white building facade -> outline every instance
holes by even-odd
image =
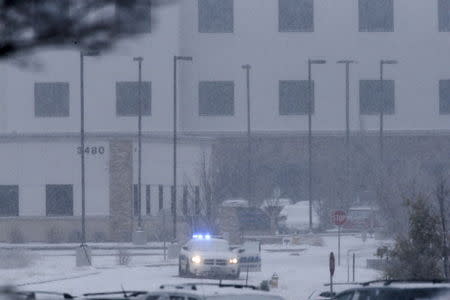
[[[113,51],[84,59],[86,150],[86,192],[89,239],[113,240],[114,222],[111,216],[121,214],[115,207],[113,194],[111,144],[127,143],[131,160],[125,163],[130,171],[129,183],[137,184],[137,159],[136,144],[137,126],[136,85],[138,68],[132,57],[143,56],[142,74],[144,97],[143,136],[143,175],[141,214],[146,217],[148,228],[154,228],[162,210],[171,209],[173,104],[173,56],[193,56],[193,62],[178,61],[179,152],[178,157],[178,214],[183,216],[184,186],[200,186],[198,166],[203,154],[209,155],[215,138],[246,135],[247,112],[245,71],[240,66],[251,64],[251,128],[254,133],[270,137],[304,135],[308,128],[308,59],[325,59],[325,65],[313,65],[314,97],[312,124],[313,134],[342,135],[345,131],[345,68],[335,62],[344,59],[359,61],[350,68],[350,130],[354,133],[363,132],[376,133],[379,127],[380,59],[396,60],[398,64],[385,66],[383,89],[386,134],[448,135],[450,124],[450,12],[450,0],[233,0],[182,0],[176,4],[149,11],[149,23],[136,38],[122,41]],[[19,231],[29,240],[45,240],[57,228],[63,228],[64,240],[78,235],[81,208],[79,137],[80,123],[80,52],[62,49],[51,50],[43,49],[31,57],[40,67],[22,67],[9,61],[0,64],[0,200],[0,240],[6,241]],[[129,208],[124,214],[131,219],[134,211],[132,186],[123,197]]]

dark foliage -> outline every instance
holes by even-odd
[[[434,279],[442,277],[441,258],[441,236],[439,228],[439,218],[433,212],[424,197],[419,196],[415,199],[407,202],[410,209],[409,224],[409,232],[407,237],[397,239],[394,249],[390,253],[388,266],[386,272],[387,277],[393,279]]]
[[[154,18],[148,19],[150,9],[174,2],[169,0],[31,0],[0,0],[0,59],[8,58],[19,54],[23,54],[41,47],[60,47],[73,48],[81,50],[109,50],[119,39],[131,37],[142,32],[144,23],[155,24]]]

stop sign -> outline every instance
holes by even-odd
[[[346,221],[347,220],[346,213],[345,211],[341,210],[337,210],[332,213],[332,221],[335,225],[339,226],[343,225]]]

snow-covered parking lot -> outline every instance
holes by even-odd
[[[0,275],[1,284],[16,283],[24,289],[31,290],[64,291],[74,295],[91,292],[112,291],[124,289],[131,290],[151,290],[156,289],[162,284],[168,284],[198,281],[209,281],[204,279],[186,279],[178,277],[178,270],[175,259],[164,264],[162,256],[149,251],[147,256],[141,251],[135,250],[136,255],[128,266],[117,266],[116,258],[111,251],[103,250],[97,250],[93,252],[93,267],[79,268],[75,267],[74,251],[66,250],[53,251],[38,251],[31,266],[20,269],[3,269]],[[327,236],[323,238],[323,246],[300,245],[296,246],[264,245],[262,255],[262,272],[249,273],[248,278],[249,284],[258,284],[263,280],[270,279],[275,272],[279,275],[279,287],[272,290],[288,299],[307,299],[310,294],[317,290],[326,290],[323,284],[329,282],[328,258],[331,250],[337,255],[337,237]],[[370,238],[365,243],[357,236],[342,236],[341,266],[336,265],[335,282],[347,282],[348,274],[347,253],[356,253],[356,281],[368,281],[380,277],[380,273],[365,267],[367,258],[372,258],[376,249],[382,242]],[[240,283],[245,283],[246,275],[244,271],[241,275]],[[285,251],[286,247],[290,249],[305,249],[300,251]],[[337,286],[338,290],[346,287]],[[352,276],[350,269],[350,281]]]

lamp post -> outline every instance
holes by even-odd
[[[176,240],[177,234],[177,188],[176,190],[177,182],[177,65],[178,61],[191,61],[194,59],[190,56],[174,56],[173,59],[173,183],[172,204],[173,226],[173,239]]]
[[[384,95],[384,65],[394,65],[398,63],[396,60],[380,60],[380,90],[379,95],[380,93],[379,106],[379,140],[380,170],[379,174],[380,176],[380,186],[379,197],[379,201],[381,204],[383,200],[384,178],[382,173],[384,161],[384,111],[386,102]],[[372,234],[373,231],[373,213],[372,213],[370,225],[370,230]]]
[[[380,163],[382,164],[384,160],[384,110],[385,106],[384,89],[384,65],[393,65],[399,63],[395,60],[380,60],[380,90],[379,111],[379,119],[380,117],[379,126],[380,124],[379,133],[379,139]]]
[[[84,95],[84,57],[97,56],[100,54],[98,51],[80,51],[80,136],[81,178],[81,244],[79,250],[80,250],[79,254],[77,251],[77,266],[91,265],[90,252],[86,244],[86,210],[85,187],[85,118]]]
[[[312,64],[325,64],[327,60],[314,60],[308,59],[308,186],[309,208],[309,228],[312,233],[312,194],[313,196],[312,189],[312,167],[313,169],[312,162],[312,100],[313,102],[312,95]]]
[[[133,238],[133,244],[145,244],[146,242],[145,233],[142,228],[141,199],[142,173],[142,65],[143,57],[134,57],[133,60],[138,63],[138,193],[137,201],[138,211],[138,228]]]
[[[349,200],[351,187],[350,184],[350,91],[350,79],[349,81],[350,73],[350,65],[358,62],[351,60],[341,60],[336,63],[341,64],[345,64],[346,70],[346,107],[346,133],[345,137],[346,153],[346,170],[347,192],[347,201]]]
[[[253,200],[252,190],[253,192],[252,185],[252,160],[251,153],[252,155],[251,138],[251,114],[250,91],[250,75],[251,65],[247,64],[242,66],[246,73],[246,82],[247,104],[247,159],[247,191],[248,193],[247,196],[251,204]]]

